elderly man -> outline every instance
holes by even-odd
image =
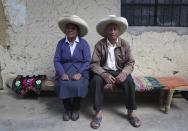
[[[133,69],[135,61],[132,56],[130,46],[127,41],[126,41],[119,37],[121,35],[125,32],[128,27],[128,24],[126,19],[122,17],[118,17],[113,15],[111,15],[106,18],[103,19],[97,24],[96,29],[99,34],[104,38],[96,43],[91,62],[91,70],[94,74],[91,85],[94,90],[94,109],[96,112],[94,119],[92,120],[90,124],[92,128],[96,129],[100,127],[100,124],[102,120],[102,112],[103,98],[104,90],[108,90],[113,91],[113,88],[115,88],[119,87],[123,89],[124,94],[126,97],[126,102],[125,102],[128,114],[128,119],[131,124],[135,127],[139,127],[141,123],[137,116],[132,111],[136,109],[135,96],[135,85],[133,80],[131,76]]]

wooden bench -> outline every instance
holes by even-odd
[[[188,79],[187,79],[180,77],[172,77],[174,76],[168,77],[155,77],[137,76],[133,76],[134,81],[136,86],[135,90],[137,91],[135,92],[147,92],[157,90],[160,92],[159,103],[160,103],[160,107],[162,110],[163,108],[165,113],[168,113],[169,109],[170,111],[170,106],[172,101],[173,95],[176,90],[184,91],[188,91]],[[54,91],[54,84],[53,80],[49,80],[47,78],[42,84],[41,91]],[[10,79],[6,82],[6,84],[9,88],[10,87],[12,86],[12,82],[14,78]]]
[[[181,91],[188,91],[188,79],[181,77],[177,76],[173,76],[157,77],[140,77],[134,76],[133,78],[135,82],[136,86],[136,91],[141,92],[148,91],[159,90],[160,92],[159,103],[160,101],[160,108],[163,109],[164,107],[164,112],[167,113],[170,109],[170,108],[172,101],[174,93],[176,90]]]
[[[177,76],[172,76],[170,77],[159,77],[155,78],[163,85],[164,85],[164,87],[161,91],[160,96],[160,100],[161,98],[160,103],[163,105],[165,105],[165,111],[167,114],[170,109],[171,104],[172,102],[173,96],[175,91],[188,91],[188,79],[186,78],[181,77]],[[164,100],[166,101],[163,101]]]

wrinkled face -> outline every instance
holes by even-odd
[[[119,27],[115,24],[112,23],[112,24],[107,25],[106,29],[105,30],[106,35],[109,40],[116,40],[118,38],[119,34]]]
[[[65,32],[67,37],[71,39],[76,38],[76,37],[78,34],[78,27],[74,24],[70,24],[72,23],[68,24],[67,23]]]

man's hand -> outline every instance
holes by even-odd
[[[63,74],[61,77],[62,80],[69,80],[69,78],[67,74]]]
[[[80,80],[80,79],[82,75],[79,73],[77,73],[73,75],[72,79],[75,80]]]
[[[110,73],[102,73],[101,77],[106,81],[106,83],[110,84],[114,84],[116,82],[116,78],[111,75]]]
[[[105,90],[109,91],[113,91],[113,84],[106,84],[104,87]]]
[[[116,82],[119,83],[121,83],[125,81],[127,77],[127,74],[125,72],[121,72],[116,78]]]

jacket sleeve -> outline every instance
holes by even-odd
[[[125,65],[122,71],[123,72],[124,72],[128,75],[132,73],[134,69],[135,60],[134,60],[131,49],[129,44],[127,44],[126,53],[126,57],[128,58],[126,62],[125,61]]]
[[[63,76],[61,75],[65,72],[62,63],[61,65],[62,55],[62,50],[61,45],[62,45],[61,41],[60,41],[57,46],[56,49],[54,57],[54,66],[56,73],[58,76]]]
[[[105,72],[106,72],[103,68],[102,66],[101,68],[101,58],[102,54],[101,50],[100,43],[97,43],[95,46],[94,51],[92,56],[91,65],[90,66],[92,71],[97,74],[100,75]]]

